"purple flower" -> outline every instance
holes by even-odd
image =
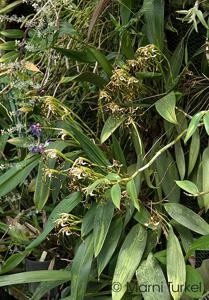
[[[40,145],[29,147],[29,151],[35,154],[35,153],[39,153],[43,154],[45,149],[45,148],[44,144],[40,144]]]
[[[38,123],[30,125],[30,130],[32,134],[33,135],[37,137],[40,137],[42,129],[41,130],[41,125]]]

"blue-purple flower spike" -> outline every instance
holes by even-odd
[[[30,125],[30,130],[32,134],[33,135],[37,137],[40,137],[42,131],[41,126],[39,123],[34,124]]]

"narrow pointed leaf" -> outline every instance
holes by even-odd
[[[139,211],[140,210],[138,196],[137,197],[137,192],[134,180],[132,179],[127,183],[126,188],[127,192],[131,199],[133,203],[135,208]]]
[[[150,43],[155,45],[160,49],[162,50],[164,45],[164,0],[144,0],[143,9],[144,14],[145,18],[146,33],[149,41]]]
[[[120,250],[117,261],[114,273],[113,279],[113,283],[119,283],[120,291],[112,291],[112,300],[120,300],[125,293],[127,288],[127,283],[130,282],[141,260],[146,245],[147,233],[145,229],[140,224],[136,224],[138,225],[133,226],[131,230],[128,234]]]
[[[61,270],[43,270],[39,271],[34,271],[19,273],[10,275],[6,275],[0,276],[0,287],[11,285],[23,284],[28,283],[39,282],[52,281],[63,280],[67,279],[70,280],[71,276],[69,271]]]
[[[173,203],[169,203],[164,205],[167,212],[173,219],[187,228],[202,235],[208,235],[209,233],[209,224],[202,218],[197,214],[195,213],[190,209],[181,204]]]
[[[118,244],[122,231],[123,227],[122,218],[117,218],[119,219],[114,220],[111,225],[109,229],[108,233],[101,251],[97,258],[98,272],[98,276],[100,276],[100,275],[109,262]]]
[[[106,73],[110,79],[110,76],[111,78],[113,68],[112,66],[105,56],[100,50],[93,48],[88,48],[88,49],[93,56]]]
[[[209,147],[208,147],[204,150],[202,158],[202,182],[203,192],[209,192]],[[208,211],[209,207],[209,193],[203,195],[203,200],[204,206],[206,211]]]
[[[91,233],[83,242],[82,240],[82,242],[78,249],[73,260],[71,272],[71,295],[77,300],[83,300],[86,292],[87,282],[88,284],[88,279],[91,268],[93,256],[93,238]]]
[[[192,182],[187,180],[182,180],[184,181],[176,181],[176,183],[180,188],[189,193],[194,195],[199,193],[199,191],[196,185]]]
[[[126,117],[122,116],[123,117],[117,117],[110,116],[106,121],[102,130],[101,135],[101,143],[104,143],[112,134],[122,123],[123,122],[125,121]]]
[[[172,296],[174,300],[180,300],[184,290],[186,279],[186,267],[181,247],[179,242],[173,231],[172,226],[169,231],[167,249],[167,272],[168,282],[170,282],[172,286],[171,287],[170,291]],[[178,288],[182,286],[182,289]]]
[[[108,232],[112,219],[114,210],[114,206],[112,202],[108,201],[107,203],[103,203],[99,204],[98,205],[95,212],[94,227],[93,235],[94,243],[94,249],[95,257],[97,257],[101,250],[105,241]]]
[[[96,74],[89,72],[85,72],[69,77],[64,77],[61,79],[61,83],[65,84],[73,81],[80,82],[87,82],[91,83],[100,88],[107,84],[107,81],[100,76]]]
[[[14,1],[11,1],[13,2],[0,9],[0,14],[6,14],[10,12],[18,6],[23,3],[23,0],[18,0]]]
[[[204,116],[203,120],[205,128],[206,131],[209,136],[209,110]]]
[[[200,149],[200,139],[199,130],[197,129],[192,136],[192,138],[189,151],[189,158],[188,173],[188,177],[191,174],[196,164]]]
[[[93,203],[87,212],[86,212],[82,222],[81,229],[81,234],[82,238],[84,237],[93,230],[94,224],[95,212],[97,207],[96,203]]]
[[[174,87],[178,82],[179,74],[182,67],[182,64],[184,56],[184,39],[181,39],[181,40],[177,46],[169,62],[170,64],[170,68],[169,73],[167,77],[166,88],[166,90],[168,90]]]
[[[176,98],[175,93],[172,91],[161,99],[156,102],[155,105],[156,109],[161,116],[170,123],[177,124],[176,113],[175,114]]]
[[[185,160],[185,155],[180,141],[178,141],[175,145],[175,153],[176,161],[179,173],[181,180],[183,180],[185,176],[186,171]]]
[[[119,184],[115,184],[111,189],[111,197],[114,204],[118,209],[120,209],[121,193],[121,189]]]
[[[131,13],[132,6],[133,4],[133,0],[121,0],[120,3],[120,13],[122,22],[122,26],[123,25],[129,24],[128,23]]]
[[[5,195],[9,192],[13,190],[16,186],[24,182],[24,181],[30,173],[34,167],[38,164],[39,158],[39,156],[33,156],[31,157],[26,159],[21,162],[16,164],[16,165],[1,176],[0,177],[0,197],[4,196]]]
[[[74,137],[80,144],[88,158],[92,160],[92,161],[100,166],[107,166],[110,164],[105,155],[98,146],[94,143],[92,141],[89,137],[72,125],[68,125],[69,130],[69,134],[74,136]]]
[[[194,133],[198,127],[200,121],[201,121],[203,114],[203,112],[200,112],[198,113],[192,117],[191,122],[190,120],[189,126],[187,130],[186,136],[184,142],[186,143],[191,137]]]
[[[185,290],[185,294],[190,297],[194,299],[199,299],[202,295],[204,291],[204,283],[200,273],[194,268],[190,265],[187,265],[186,268],[186,286],[193,287],[197,287],[195,288],[189,288]]]
[[[197,239],[192,243],[188,249],[187,253],[186,254],[186,258],[187,258],[192,255],[193,255],[196,250],[209,250],[209,234],[204,236],[203,236]]]
[[[172,156],[168,150],[160,155],[156,161],[156,166],[157,172],[156,177],[157,175],[158,182],[160,182],[160,187],[162,188],[163,192],[170,202],[179,202],[180,200],[180,190],[178,186],[176,185],[175,180],[179,180],[179,176],[177,168],[174,160]]]
[[[160,265],[154,257],[152,253],[150,253],[148,257],[145,261],[143,261],[139,267],[136,272],[136,276],[138,281],[139,286],[142,286],[146,287],[151,286],[152,288],[150,290],[146,289],[142,293],[144,300],[154,300],[152,299],[159,300],[171,300],[169,291],[164,274],[160,266]],[[158,287],[156,290],[154,287]]]

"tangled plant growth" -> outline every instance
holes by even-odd
[[[142,1],[122,0],[118,1],[34,0],[2,1],[0,11],[0,129],[0,198],[1,204],[0,285],[4,291],[18,299],[71,299],[75,300],[90,299],[112,300],[127,299],[203,299],[209,290],[207,257],[200,262],[199,255],[201,250],[209,251],[209,153],[208,142],[209,128],[208,83],[209,35],[208,22],[209,6],[207,1],[146,0]],[[27,270],[28,260],[43,264],[41,270]]]

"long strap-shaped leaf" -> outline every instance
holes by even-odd
[[[170,295],[166,280],[160,265],[154,257],[152,253],[150,253],[148,257],[139,267],[136,272],[136,274],[139,286],[144,287],[143,291],[142,292],[144,300],[170,300]]]
[[[158,48],[162,50],[163,49],[164,41],[164,0],[144,0],[143,10],[145,18],[146,31],[149,42],[157,46]]]
[[[70,280],[71,275],[69,271],[61,270],[52,270],[48,271],[43,270],[39,271],[35,271],[25,272],[9,275],[6,275],[0,276],[0,287],[11,285],[21,284],[28,283],[38,282],[55,281]]]
[[[127,288],[127,283],[130,282],[141,260],[145,248],[147,237],[147,232],[142,225],[138,224],[131,228],[131,230],[127,236],[123,244],[119,253],[113,279],[113,283],[117,283],[120,290],[112,290],[112,300],[120,300],[125,293]]]
[[[96,144],[94,144],[92,140],[89,137],[74,126],[72,125],[67,125],[67,130],[69,133],[71,135],[79,142],[85,153],[90,160],[95,163],[99,166],[106,166],[110,165],[110,164],[105,155]]]
[[[13,190],[17,185],[23,182],[35,166],[38,164],[39,156],[33,156],[29,158],[28,158],[17,164],[0,177],[0,197],[4,196],[5,195],[9,192]]]
[[[82,242],[77,251],[73,261],[71,272],[72,276],[71,283],[71,294],[73,298],[73,299],[80,300],[84,299],[85,294],[89,275],[91,268],[92,261],[93,257],[93,238],[91,233],[83,242]]]
[[[94,237],[94,249],[95,257],[97,257],[101,250],[106,238],[110,224],[112,220],[114,210],[114,206],[112,202],[110,201],[104,204],[102,203],[99,203],[95,212],[94,227],[93,235]]]
[[[186,279],[186,267],[183,254],[181,248],[180,244],[171,227],[169,232],[167,250],[167,273],[168,281],[170,284],[170,291],[172,296],[174,300],[179,300],[184,291]]]

